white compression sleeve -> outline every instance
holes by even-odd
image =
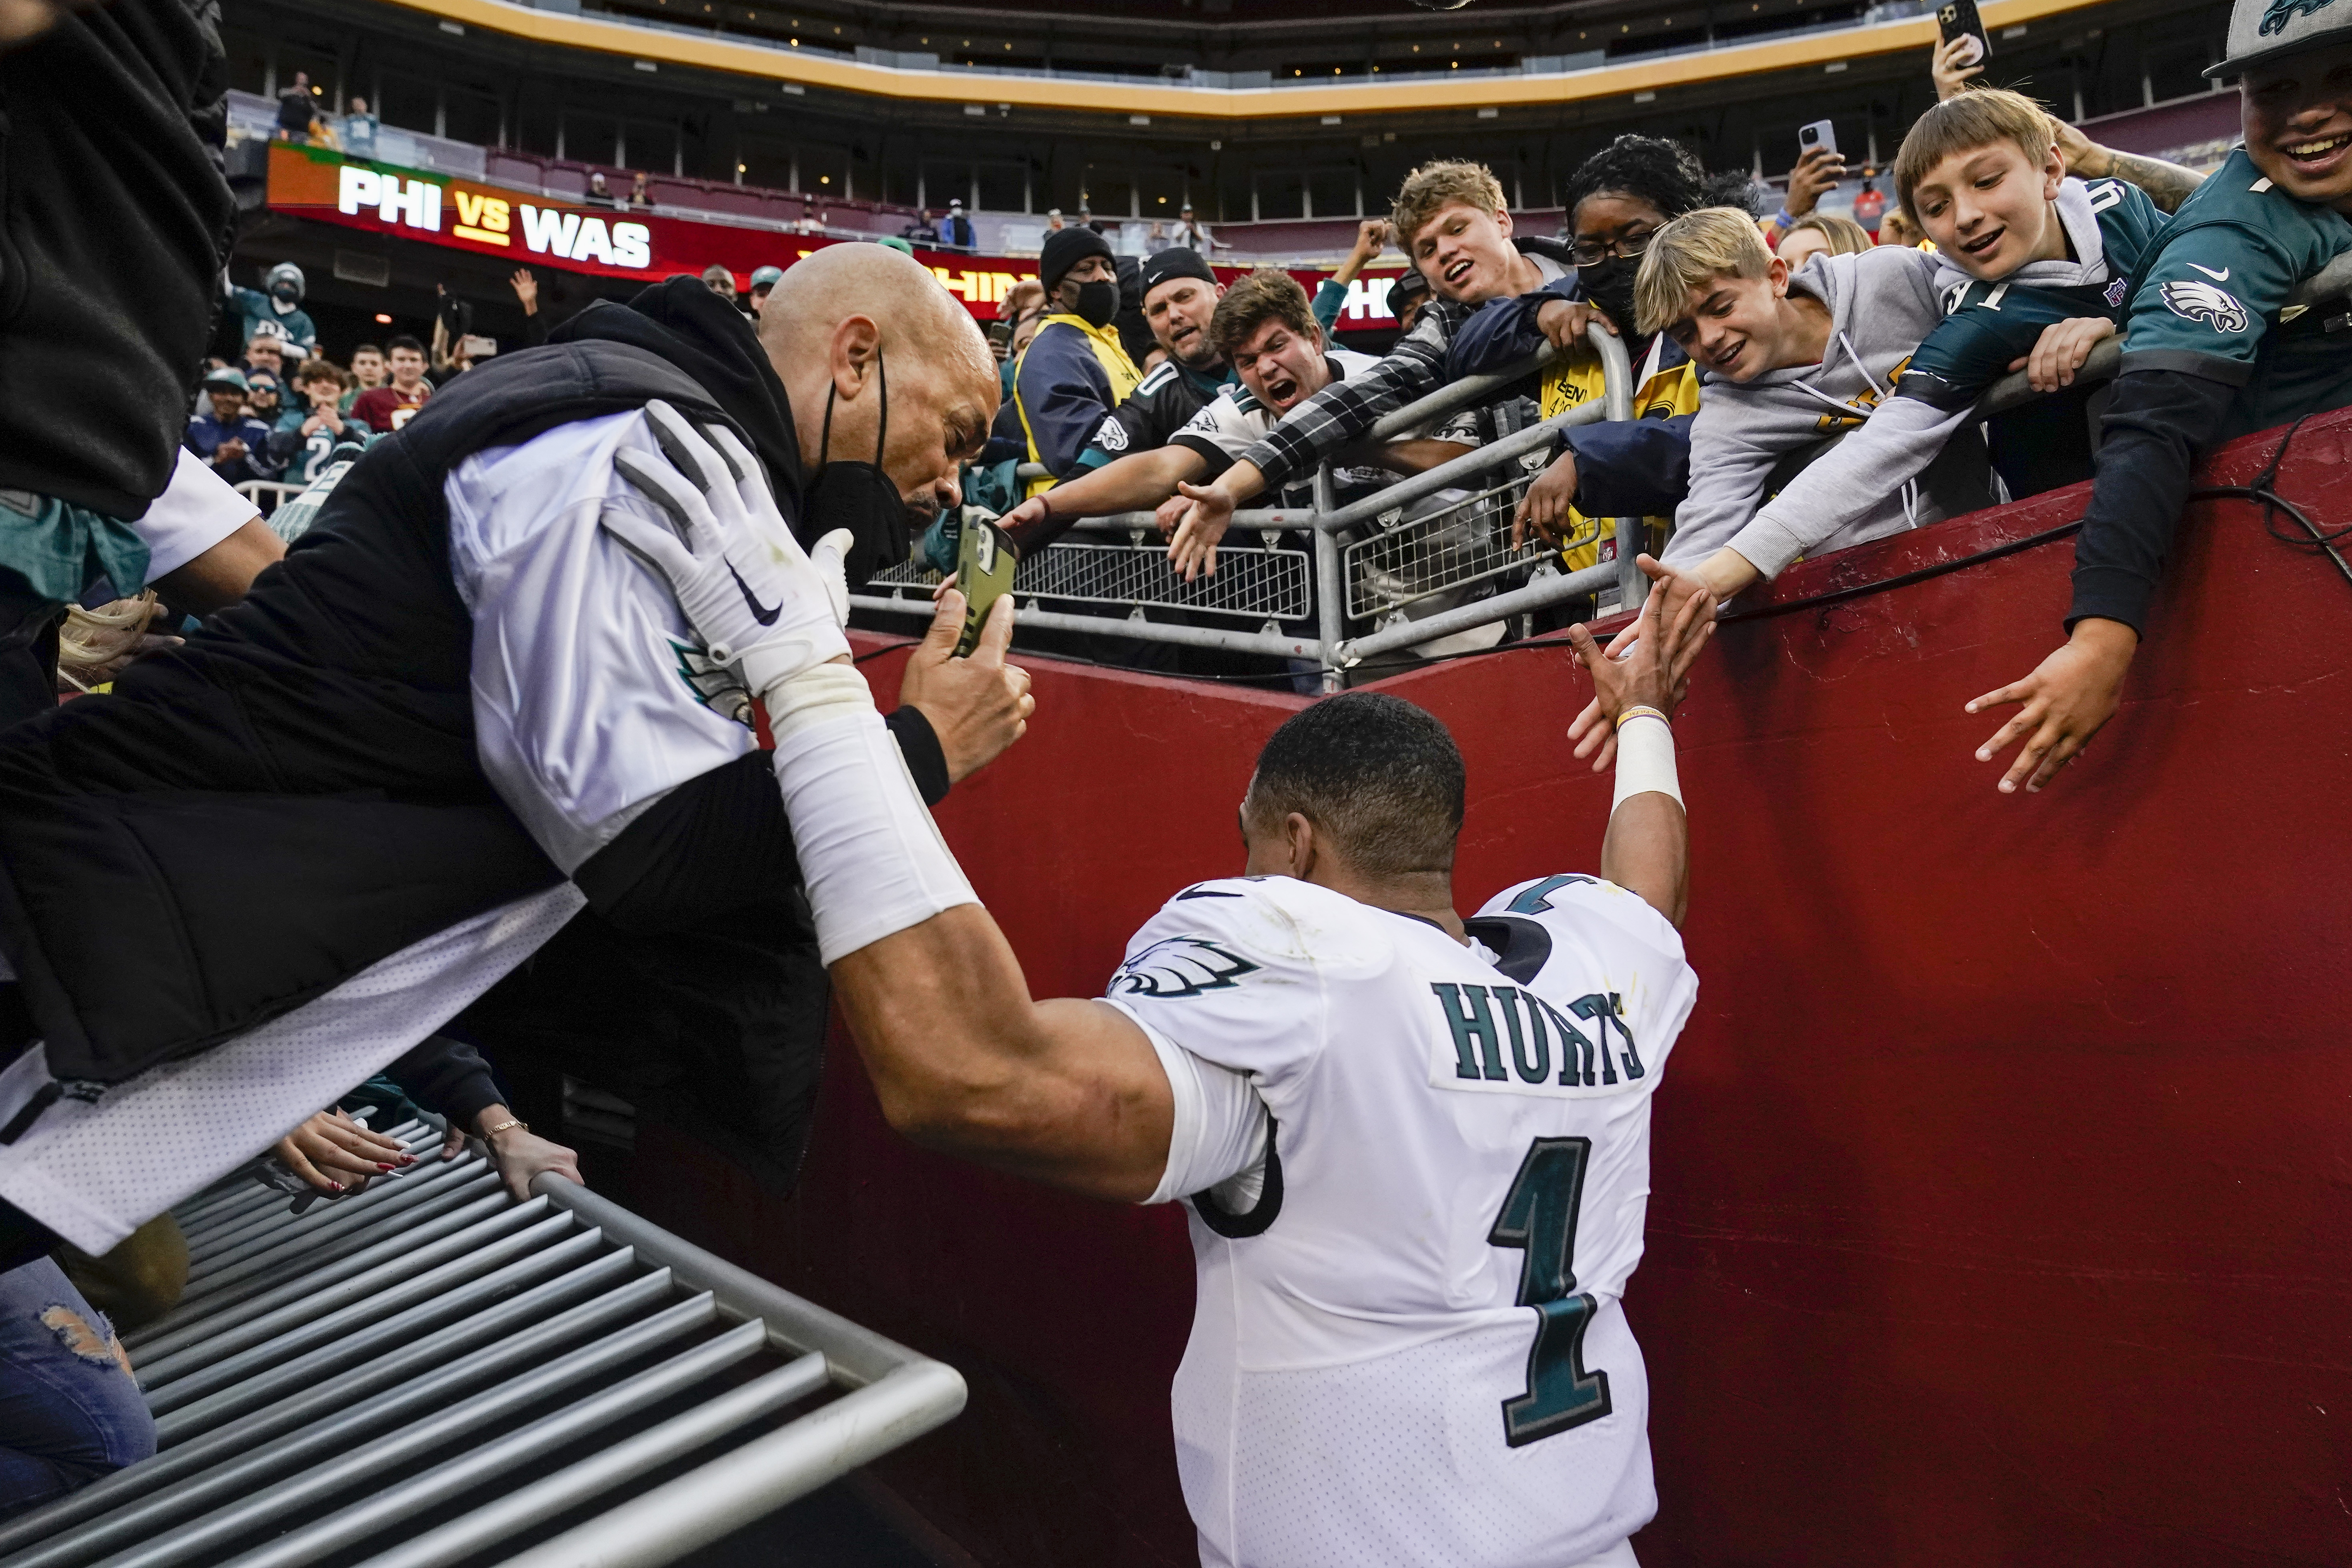
[[[1139,1019],[1169,1079],[1173,1100],[1170,1152],[1159,1184],[1145,1204],[1171,1202],[1216,1186],[1263,1163],[1267,1142],[1268,1112],[1246,1075],[1201,1059]],[[1255,1206],[1256,1190],[1239,1194],[1238,1207],[1244,1211]]]
[[[1631,718],[1618,729],[1612,812],[1633,795],[1651,792],[1663,793],[1683,805],[1678,782],[1675,749],[1670,724],[1663,719],[1644,713]]]
[[[774,764],[814,914],[822,960],[825,964],[951,908],[978,901],[924,805],[896,742],[874,707],[865,678],[849,665],[828,662],[775,685],[765,695],[775,745]]]

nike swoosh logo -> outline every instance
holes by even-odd
[[[2225,268],[2218,271],[2193,262],[2189,262],[2186,264],[2217,282],[2226,282],[2230,275],[2230,268]]]
[[[773,625],[780,614],[781,606],[762,606],[730,561],[728,570],[755,620],[763,626]]]

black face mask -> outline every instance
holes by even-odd
[[[845,577],[853,589],[867,582],[875,574],[908,560],[911,547],[911,515],[907,503],[880,466],[887,441],[888,412],[886,367],[878,350],[877,368],[882,402],[874,461],[829,460],[830,425],[837,389],[829,389],[817,471],[805,488],[804,501],[811,542],[836,529],[848,529],[853,541],[845,559]]]
[[[270,293],[275,300],[290,306],[299,302],[300,294],[297,287],[289,282],[280,282],[271,289]]]
[[[1586,298],[1609,317],[1629,339],[1634,332],[1633,285],[1640,263],[1638,258],[1613,257],[1597,264],[1578,266],[1578,277]]]
[[[1096,328],[1106,327],[1111,322],[1118,309],[1118,285],[1112,281],[1082,282],[1078,287],[1078,300],[1072,312]]]

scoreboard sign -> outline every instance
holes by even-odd
[[[817,249],[846,241],[559,198],[355,158],[339,152],[278,142],[268,148],[268,205],[273,211],[397,238],[425,242],[587,274],[652,280],[677,273],[699,274],[713,263],[728,267],[740,289],[758,266],[787,268]],[[979,320],[992,320],[1015,283],[1036,276],[1034,259],[982,257],[918,247],[914,253]],[[1395,273],[1352,281],[1339,321],[1341,330],[1394,326],[1385,298]],[[1293,273],[1312,294],[1322,274],[1301,268]],[[1248,268],[1219,265],[1213,270],[1228,283]]]

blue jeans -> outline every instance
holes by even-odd
[[[150,1457],[157,1450],[154,1424],[110,1323],[83,1300],[53,1260],[44,1257],[0,1275],[0,1518],[8,1517],[81,1488],[113,1471]]]

